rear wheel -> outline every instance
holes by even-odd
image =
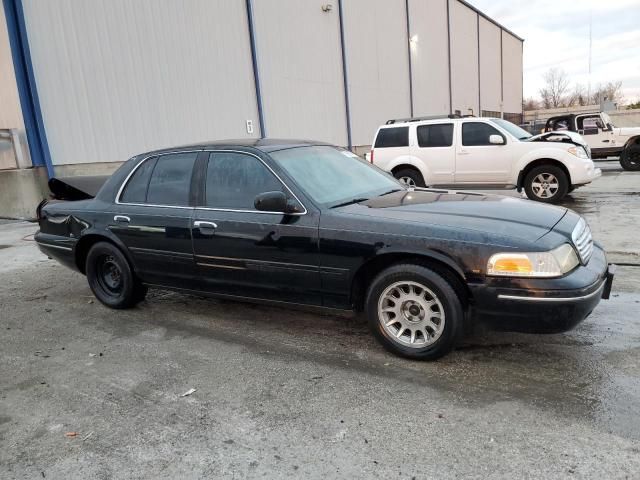
[[[370,328],[375,336],[387,350],[405,357],[424,360],[434,360],[448,353],[454,346],[462,331],[464,314],[461,302],[451,285],[439,274],[425,267],[413,264],[400,264],[382,271],[373,281],[369,289],[365,304],[365,310]]]
[[[136,278],[124,254],[113,244],[106,242],[97,242],[89,251],[86,261],[86,275],[91,290],[99,301],[110,308],[119,309],[128,308],[143,300],[147,290]]]
[[[418,187],[425,187],[425,183],[423,178],[421,174],[418,170],[411,168],[404,168],[399,170],[394,173],[394,177],[406,185],[413,188]]]
[[[624,149],[620,157],[620,163],[624,170],[633,171],[640,171],[640,144],[634,144]]]
[[[569,187],[569,180],[565,172],[557,166],[549,165],[543,165],[534,168],[526,175],[524,185],[526,194],[529,199],[541,202],[550,203],[556,203],[562,200],[567,194]]]

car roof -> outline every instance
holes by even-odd
[[[444,123],[448,123],[468,121],[479,121],[499,119],[496,117],[470,117],[450,118],[443,116],[444,117],[437,118],[419,119],[398,121],[393,123],[386,123],[380,126],[379,129],[385,128],[402,127],[414,125],[433,124]]]
[[[264,138],[260,139],[253,138],[251,139],[238,139],[218,140],[159,149],[143,153],[142,155],[146,156],[168,152],[174,152],[212,148],[220,149],[225,147],[232,148],[251,148],[262,151],[266,153],[292,148],[316,146],[320,145],[325,146],[334,146],[325,142],[309,140]]]

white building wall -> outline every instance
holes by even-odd
[[[500,108],[502,91],[501,84],[501,47],[500,43],[501,35],[501,29],[497,26],[480,16],[479,21],[480,47],[480,77],[481,109],[489,111],[499,112]]]
[[[339,22],[337,7],[327,13],[323,12],[320,3],[304,0],[255,0],[254,5],[255,32],[256,36],[265,120],[267,133],[269,137],[306,138],[321,140],[343,145],[347,143]]]
[[[23,0],[27,28],[36,81],[52,158],[55,164],[120,161],[149,149],[215,139],[247,137],[245,120],[251,119],[256,126],[254,136],[259,136],[258,122],[245,3],[237,0],[191,0],[187,2],[168,0],[51,1]]]
[[[414,111],[415,116],[449,114],[449,88],[447,10],[447,0],[409,0],[410,37],[417,37],[416,41],[411,43]]]
[[[22,141],[22,150],[26,155],[28,151],[24,129],[24,122],[21,109],[17,87],[4,10],[0,4],[0,128],[4,129],[13,128],[19,129],[20,134]],[[6,141],[0,141],[0,169],[16,168],[16,160],[11,143]]]
[[[522,112],[522,52],[522,42],[507,32],[502,31],[503,49],[503,84],[504,106],[504,112],[513,113],[518,113]]]
[[[451,67],[452,83],[452,110],[459,110],[464,114],[468,113],[471,108],[476,116],[479,110],[478,75],[478,46],[477,13],[457,0],[449,0],[450,6]]]
[[[369,145],[378,126],[390,118],[410,117],[408,45],[405,0],[349,0],[343,2],[345,38],[346,44],[353,145]]]

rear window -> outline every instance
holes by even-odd
[[[394,127],[392,128],[381,128],[378,133],[375,143],[374,148],[404,147],[408,147],[409,127]]]
[[[150,179],[147,195],[147,203],[159,205],[188,206],[189,202],[190,186],[193,167],[197,156],[197,152],[191,153],[170,154],[159,157]]]
[[[433,125],[422,125],[417,127],[417,135],[419,147],[427,148],[430,147],[448,147],[452,145],[453,137],[453,124],[435,124]]]

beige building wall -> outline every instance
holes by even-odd
[[[478,18],[477,13],[457,0],[449,0],[450,8],[451,56],[452,92],[452,111],[460,110],[462,114],[469,114],[471,109],[475,115],[479,115],[479,105],[480,101],[478,87],[479,82],[478,65],[478,31],[477,26]]]
[[[479,22],[480,54],[480,81],[481,103],[481,110],[500,112],[501,108],[501,97],[502,93],[501,82],[502,82],[501,75],[501,29],[481,16]]]
[[[502,31],[503,73],[503,82],[504,112],[514,113],[518,113],[522,112],[522,104],[523,78],[522,63],[523,45],[521,41],[507,32]]]

